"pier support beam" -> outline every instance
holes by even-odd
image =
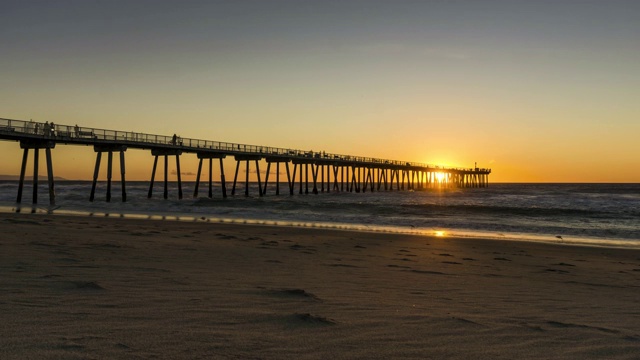
[[[333,189],[336,191],[340,191],[339,182],[339,172],[340,168],[339,166],[334,164],[333,166],[333,170],[334,180]]]
[[[366,191],[368,185],[370,187],[370,191],[373,192],[375,191],[374,186],[374,178],[372,175],[372,169],[370,168],[366,168],[364,183],[363,188],[363,192],[367,192]]]
[[[319,165],[311,164],[312,176],[313,182],[313,186],[312,193],[318,195],[317,178],[319,170],[318,167],[320,167]]]
[[[359,183],[360,173],[359,168],[354,165],[353,165],[351,170],[351,174],[350,187],[349,191],[352,192],[355,190],[356,194],[360,192],[360,187]]]
[[[17,198],[16,202],[21,203],[25,175],[28,156],[29,150],[28,148],[24,148],[21,168]]]
[[[120,168],[121,180],[122,202],[126,202],[126,189],[124,152],[126,151],[127,147],[122,145],[115,145],[111,146],[107,145],[94,145],[94,152],[96,152],[96,159],[92,184],[89,201],[94,201],[95,197],[95,192],[97,185],[97,181],[99,174],[102,153],[106,152],[108,154],[107,165],[107,185],[106,202],[110,202],[111,200],[112,165],[113,159],[113,152],[120,152]]]
[[[148,193],[148,198],[152,198],[152,193],[154,182],[156,170],[157,168],[158,156],[155,156],[154,161],[151,177],[150,181],[150,185]],[[96,167],[96,171],[97,171],[99,164],[99,160],[97,159]],[[94,175],[94,180],[97,176],[98,175]]]
[[[39,163],[39,149],[35,149],[34,155],[34,159],[33,180],[33,193],[32,202],[33,204],[37,204],[38,192],[38,184],[39,178],[38,174],[39,166],[38,161]]]
[[[121,180],[121,188],[122,202],[126,202],[127,199],[126,192],[125,165],[125,160],[124,151],[120,151],[120,160]]]
[[[164,157],[164,187],[163,198],[166,199],[168,198],[168,155],[165,154]]]
[[[303,194],[303,164],[300,164],[299,166],[300,170],[299,175],[299,194]]]
[[[307,162],[305,165],[305,194],[308,194],[309,192],[309,165]]]
[[[158,159],[159,156],[164,156],[164,187],[163,198],[168,200],[168,156],[176,156],[177,178],[178,181],[179,199],[182,199],[182,187],[180,169],[179,157],[182,153],[182,150],[172,149],[152,149],[151,152],[154,157],[154,163],[152,171],[149,190],[148,194],[148,198],[152,197],[153,188]]]
[[[318,171],[317,166],[314,161],[306,160],[293,159],[292,162],[294,165],[294,173],[293,180],[295,183],[295,178],[296,168],[300,169],[298,180],[299,180],[299,194],[309,194],[309,166],[311,166],[312,174],[312,180],[314,181],[314,185],[315,193],[317,192],[317,175]]]
[[[122,189],[122,202],[127,201],[127,196],[125,174],[124,152],[127,151],[127,147],[123,145],[115,145],[111,146],[105,145],[96,145],[92,148],[96,153],[96,164],[93,173],[93,181],[91,185],[91,192],[89,195],[89,201],[93,201],[95,199],[96,189],[98,181],[98,176],[100,173],[100,161],[102,158],[102,153],[105,152],[108,154],[107,163],[107,192],[106,201],[111,202],[111,181],[113,170],[113,152],[115,151],[120,152],[120,181]]]
[[[16,202],[19,204],[21,203],[29,150],[33,148],[34,152],[33,157],[34,161],[33,168],[33,183],[32,203],[37,205],[38,194],[39,149],[45,149],[47,168],[49,199],[50,205],[55,205],[55,189],[51,149],[55,147],[55,142],[50,141],[24,140],[20,142],[20,146],[23,150],[23,154],[19,184]]]
[[[224,171],[223,160],[221,157],[219,160],[219,164],[221,175],[221,186],[222,190],[223,198],[227,198],[226,180],[225,177]],[[210,185],[210,189],[212,188],[211,173],[211,169],[210,171],[210,182],[209,180]]]
[[[181,174],[180,161],[180,157],[178,156],[176,156],[176,161],[177,175],[179,187],[178,188],[179,195],[179,199],[182,199],[183,197],[183,193],[181,183]]]
[[[237,162],[232,191],[232,195],[235,195],[235,192],[240,164],[242,161],[246,161],[245,176],[245,196],[249,196],[249,179],[250,161],[255,161],[256,169],[258,180],[259,195],[262,196],[263,195],[260,175],[259,162],[262,158],[262,156],[256,155],[235,155],[234,157]]]
[[[107,190],[106,201],[110,203],[111,197],[111,186],[112,172],[113,152],[108,150],[107,174]]]
[[[265,160],[267,163],[267,167],[265,177],[264,187],[262,192],[265,196],[267,189],[271,168],[271,164],[274,163],[276,164],[276,192],[275,190],[276,196],[280,194],[279,190],[280,186],[280,163],[286,163],[288,183],[290,186],[290,177],[288,164],[290,160],[286,158],[280,157],[266,157]]]
[[[193,197],[195,198],[198,197],[202,168],[203,160],[208,160],[209,165],[208,170],[208,197],[211,198],[213,197],[213,159],[219,159],[220,165],[220,170],[221,174],[220,176],[221,186],[223,198],[227,198],[226,191],[226,187],[224,173],[223,160],[226,156],[225,154],[200,152],[197,155],[199,162],[196,180]]]
[[[101,152],[97,152],[96,156],[96,160],[94,169],[94,173],[93,177],[92,186],[90,194],[90,201],[93,201],[94,199],[97,182],[97,181],[99,174],[100,165],[102,154]]]
[[[290,195],[294,195],[295,177],[296,176],[297,164],[294,164],[293,173],[291,177],[290,176],[289,166],[287,162],[286,165],[287,174],[289,189]]]

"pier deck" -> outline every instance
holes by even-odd
[[[196,154],[200,162],[194,196],[198,195],[198,188],[203,160],[209,160],[209,196],[212,197],[212,159],[219,159],[222,194],[227,197],[223,160],[232,155],[237,163],[232,196],[235,192],[240,162],[246,162],[245,196],[249,194],[248,179],[250,161],[255,163],[258,179],[259,192],[261,196],[266,193],[271,164],[275,163],[278,184],[280,163],[286,166],[290,194],[294,193],[296,173],[299,169],[299,193],[303,193],[303,171],[305,183],[304,193],[309,193],[309,175],[312,175],[313,187],[312,194],[326,191],[346,191],[362,192],[381,190],[393,190],[395,181],[396,190],[413,190],[434,187],[486,187],[491,170],[483,168],[466,168],[446,167],[422,163],[303,150],[186,138],[181,137],[113,130],[0,118],[0,140],[18,141],[24,150],[17,202],[21,201],[27,157],[30,149],[34,149],[34,193],[33,202],[37,203],[37,170],[39,149],[45,149],[49,179],[50,202],[54,203],[53,165],[50,152],[57,144],[93,146],[97,154],[94,175],[94,184],[89,200],[93,200],[102,153],[107,153],[108,178],[107,201],[109,201],[112,170],[112,152],[120,152],[121,176],[123,201],[126,201],[124,154],[127,149],[137,149],[150,150],[155,157],[149,191],[151,198],[158,157],[164,156],[165,186],[164,198],[167,198],[167,158],[175,155],[179,186],[179,197],[182,198],[179,158],[183,154]],[[262,185],[259,164],[263,160],[267,162],[265,181]],[[293,177],[289,167],[290,162],[293,166]]]

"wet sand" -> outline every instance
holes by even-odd
[[[567,359],[603,358],[612,359],[637,359],[640,353],[640,250],[615,249],[534,243],[244,225],[0,213],[0,359],[199,358],[241,359],[326,358]]]

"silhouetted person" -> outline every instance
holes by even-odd
[[[172,139],[172,144],[175,145],[176,145],[177,140],[177,136],[174,132]]]

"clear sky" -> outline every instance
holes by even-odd
[[[640,1],[608,0],[514,0],[264,1],[59,0],[55,1],[0,1],[0,117],[171,135],[175,133],[185,137],[386,158],[463,167],[492,167],[491,181],[526,182],[640,182]],[[91,178],[94,154],[90,147],[60,146],[53,151],[57,177]],[[152,163],[150,153],[131,149],[127,154],[129,179],[148,179]],[[21,154],[17,142],[0,142],[0,174],[18,174]],[[183,171],[195,171],[195,160],[186,159]]]

